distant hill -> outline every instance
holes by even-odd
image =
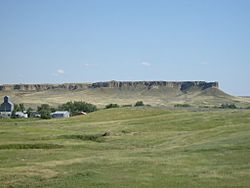
[[[241,106],[250,105],[250,98],[235,97],[227,94],[220,90],[218,82],[192,81],[175,82],[159,81],[138,81],[134,82],[130,81],[123,82],[117,81],[111,81],[109,82],[83,83],[50,84],[24,84],[2,85],[0,87],[0,95],[1,99],[4,95],[9,95],[14,103],[23,103],[27,106],[35,107],[40,104],[47,103],[55,106],[70,101],[77,101],[81,100],[95,104],[100,107],[102,107],[110,103],[116,103],[121,105],[134,104],[136,101],[141,100],[146,104],[154,106],[172,106],[176,104],[180,104],[187,103],[194,106],[218,106],[223,103],[235,103]]]
[[[168,89],[174,88],[183,91],[183,92],[193,88],[205,89],[213,87],[214,88],[218,88],[218,82],[193,81],[174,82],[162,81],[128,81],[124,82],[116,81],[110,81],[108,82],[84,83],[76,83],[54,84],[10,84],[0,85],[0,91],[37,91],[54,90],[58,89],[67,90],[80,90],[98,88],[122,88],[120,89],[129,88],[138,88],[142,89],[144,88],[149,89],[158,88],[156,87],[170,88]]]

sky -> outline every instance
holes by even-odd
[[[112,80],[125,81],[161,80],[170,81],[187,81],[191,80],[218,81],[221,89],[229,94],[241,96],[250,96],[250,0],[244,0],[20,0],[0,0],[0,84],[17,83],[60,83],[108,81]]]

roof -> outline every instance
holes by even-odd
[[[57,111],[53,113],[51,114],[66,114],[70,112],[67,111]]]
[[[21,117],[28,118],[28,114],[21,112],[16,112],[15,115],[17,117]]]

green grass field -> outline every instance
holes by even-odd
[[[0,119],[0,187],[51,187],[112,188],[129,187],[133,188],[172,187],[198,188],[211,187],[250,187],[250,110],[221,110],[198,112],[187,110],[170,110],[155,108],[121,108],[117,109],[102,110],[83,116],[60,120],[18,119]],[[111,133],[106,135],[103,133]]]

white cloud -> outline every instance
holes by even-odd
[[[55,76],[61,76],[65,74],[65,71],[62,69],[57,69],[55,73],[52,74]]]
[[[56,71],[58,75],[62,75],[66,72],[64,70],[60,69],[59,69]]]
[[[143,66],[147,66],[147,67],[151,66],[151,63],[147,62],[143,62],[141,63]]]

